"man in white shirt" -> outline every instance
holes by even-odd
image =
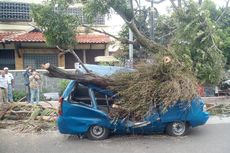
[[[9,102],[13,102],[13,94],[14,82],[14,78],[12,74],[8,72],[8,67],[5,67],[4,69],[6,79],[7,77],[8,87],[8,100]]]
[[[7,78],[5,76],[5,72],[0,70],[0,103],[3,102],[7,102],[8,98],[7,97],[7,93],[8,87]]]

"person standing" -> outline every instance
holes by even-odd
[[[31,103],[36,103],[37,105],[40,100],[39,93],[40,95],[39,90],[39,88],[41,83],[41,79],[39,73],[34,70],[33,69],[32,74],[29,78],[30,83],[29,86],[30,84],[31,96]],[[34,100],[35,99],[37,100]]]
[[[9,102],[13,102],[13,96],[14,82],[14,78],[12,74],[8,72],[8,67],[5,67],[4,69],[6,79],[7,77],[8,85],[8,100]]]
[[[6,77],[5,76],[5,72],[4,71],[0,71],[0,102],[2,102],[6,103],[8,101],[7,96],[8,85],[8,81]]]
[[[30,84],[29,78],[32,74],[31,70],[32,72],[32,67],[31,66],[27,66],[26,70],[23,74],[24,79],[24,83],[25,87],[26,95],[27,102],[30,102],[31,98],[30,85]]]

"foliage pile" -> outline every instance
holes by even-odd
[[[208,108],[208,112],[212,115],[228,115],[229,117],[230,113],[230,104],[218,104],[220,105],[210,106],[210,108]]]
[[[11,104],[3,104],[1,105],[0,114],[0,119],[1,127],[5,127],[10,123],[12,123],[9,121],[14,121],[13,124],[16,130],[23,132],[32,132],[30,131],[38,132],[44,130],[51,129],[55,127],[55,122],[57,115],[57,110],[51,106],[52,107],[45,107],[41,105],[34,105],[23,103],[13,103]],[[5,124],[6,126],[2,126]]]
[[[150,111],[151,106],[161,106],[163,109],[163,111],[166,111],[168,107],[172,106],[179,100],[187,103],[193,98],[197,95],[197,82],[194,76],[191,72],[184,67],[182,63],[174,59],[172,61],[170,56],[162,57],[157,57],[162,59],[160,62],[150,64],[140,65],[137,67],[137,71],[133,72],[125,73],[119,73],[113,76],[113,78],[117,83],[113,86],[109,87],[118,93],[119,99],[116,103],[134,117],[135,120],[139,120],[143,118]],[[116,115],[124,115],[122,111]]]

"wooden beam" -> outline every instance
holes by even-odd
[[[21,46],[21,43],[16,43],[14,44],[16,52],[18,57],[21,58],[21,54],[20,54],[19,50]]]
[[[87,50],[83,49],[83,63],[86,63],[86,51]]]

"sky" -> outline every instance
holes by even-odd
[[[167,7],[168,9],[171,5],[170,1],[169,0],[165,0],[165,1],[161,3],[156,5],[156,4],[153,6],[157,8],[160,14],[167,14]],[[113,18],[106,20],[106,24],[109,24],[115,26],[119,26],[125,23],[123,21],[117,14],[116,16],[114,13]],[[226,1],[228,0],[211,0],[215,2],[218,7],[222,7],[226,5]],[[138,0],[142,3],[140,4],[147,7],[150,6],[150,2],[148,2],[145,0]]]

